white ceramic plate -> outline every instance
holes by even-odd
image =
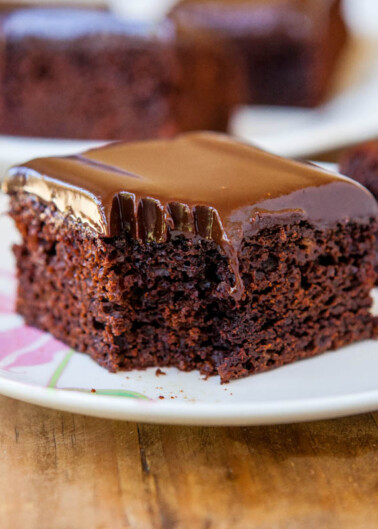
[[[163,369],[165,375],[157,376],[156,369],[110,374],[85,355],[74,352],[47,334],[24,325],[22,318],[13,312],[13,302],[15,291],[14,266],[10,246],[18,237],[9,218],[2,214],[0,218],[0,253],[1,257],[0,278],[0,393],[32,403],[67,411],[116,419],[178,424],[221,425],[268,424],[327,418],[378,409],[378,342],[366,341],[279,369],[221,385],[218,376],[205,380],[196,372],[184,373],[174,369]],[[6,209],[6,197],[0,195],[0,213]],[[375,292],[376,306],[374,310],[378,315],[378,291]]]
[[[245,107],[235,112],[231,129],[234,134],[276,153],[288,156],[308,158],[317,153],[378,136],[378,0],[345,0],[347,18],[353,34],[353,38],[334,83],[334,87],[327,102],[315,109],[302,109],[279,107]],[[0,136],[0,177],[9,166],[33,157],[63,154],[77,152],[98,144],[94,142],[34,139]],[[158,18],[176,0],[137,0],[110,0],[114,8],[128,16]]]

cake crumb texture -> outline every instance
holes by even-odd
[[[265,228],[254,235],[243,239],[239,254],[240,272],[244,285],[244,295],[238,302],[229,294],[236,281],[227,258],[217,242],[197,238],[171,237],[164,242],[141,243],[125,234],[116,237],[100,238],[90,228],[26,193],[11,196],[11,214],[22,236],[22,243],[15,246],[19,286],[17,308],[28,324],[49,332],[78,351],[86,353],[109,370],[172,366],[185,370],[199,369],[203,375],[220,375],[222,382],[264,371],[363,339],[377,337],[378,321],[370,314],[371,300],[370,293],[375,277],[374,269],[376,221],[340,223],[331,228],[315,228],[304,220]]]

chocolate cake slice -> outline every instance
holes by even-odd
[[[219,374],[223,382],[276,367],[377,335],[377,322],[371,314],[371,292],[374,282],[374,241],[378,215],[378,204],[367,190],[351,180],[312,166],[281,158],[221,135],[202,133],[179,136],[175,139],[126,144],[117,143],[76,156],[38,159],[11,169],[2,187],[10,196],[10,212],[23,238],[15,248],[19,286],[17,309],[29,324],[48,331],[78,351],[84,352],[110,370],[173,365],[183,370],[198,369],[206,375]]]
[[[115,140],[135,140],[172,136],[180,132],[204,129],[222,131],[227,129],[228,119],[235,103],[234,91],[238,92],[238,73],[219,46],[214,46],[209,40],[190,45],[177,39],[172,24],[166,23],[158,28],[146,23],[122,20],[109,12],[87,9],[49,8],[18,9],[0,14],[0,134],[76,139]]]
[[[244,74],[248,87],[246,103],[276,105],[311,106],[317,105],[324,98],[341,52],[345,44],[347,34],[341,11],[341,0],[181,0],[172,10],[169,16],[181,34],[199,39],[208,32],[220,41],[226,42],[228,53],[233,49],[236,56],[241,57],[244,63]]]

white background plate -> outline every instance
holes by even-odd
[[[155,369],[111,374],[84,355],[70,352],[68,348],[48,335],[25,326],[21,318],[12,312],[9,301],[14,295],[13,260],[10,249],[10,244],[18,238],[9,218],[1,214],[0,223],[1,268],[0,273],[0,393],[29,402],[63,410],[109,418],[178,424],[227,425],[280,423],[334,417],[378,409],[378,342],[366,341],[279,369],[222,385],[216,376],[205,381],[197,372],[187,373],[164,368],[165,375],[157,376]],[[101,390],[123,391],[123,396],[100,395]],[[6,197],[0,196],[0,212],[6,209]],[[97,394],[74,390],[97,390]],[[376,311],[378,315],[378,296],[376,291]]]

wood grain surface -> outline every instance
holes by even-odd
[[[43,409],[0,396],[0,529],[7,529],[187,529],[376,529],[378,525],[378,413],[320,422],[264,427],[218,428],[158,426],[103,420]]]

